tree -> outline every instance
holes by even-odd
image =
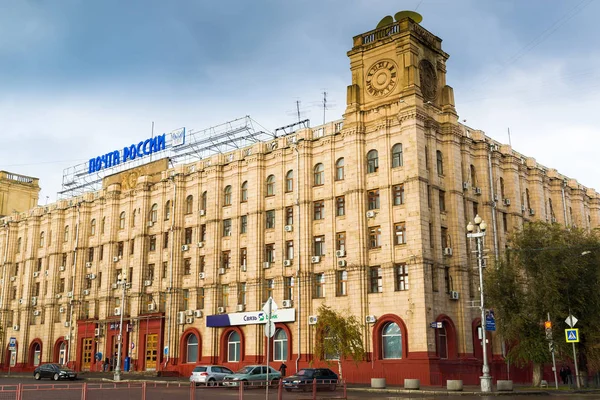
[[[328,364],[335,359],[337,360],[339,378],[343,380],[342,365],[342,359],[351,357],[356,363],[360,360],[364,358],[365,353],[362,334],[363,326],[356,317],[348,312],[344,314],[338,312],[325,305],[321,305],[318,310],[318,320],[316,328],[317,332],[315,347],[315,354],[326,360]]]
[[[510,247],[496,264],[496,268],[488,268],[485,287],[488,307],[493,308],[498,321],[498,333],[509,344],[508,359],[520,366],[534,363],[533,385],[539,385],[541,378],[541,365],[552,360],[543,325],[549,312],[553,321],[553,333],[554,345],[559,356],[570,358],[572,354],[570,346],[564,341],[565,318],[571,313],[580,319],[578,326],[582,340],[578,350],[591,366],[600,366],[600,350],[596,347],[600,340],[600,292],[597,288],[600,282],[600,240],[596,232],[588,232],[577,229],[567,229],[558,224],[535,222],[526,224],[521,231],[516,232],[510,239]],[[580,365],[582,370],[586,370],[586,365]]]

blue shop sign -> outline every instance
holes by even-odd
[[[141,157],[165,150],[166,148],[166,134],[160,135],[123,148],[121,151],[117,150],[108,153],[104,155],[93,158],[89,160],[88,169],[89,174],[101,171],[101,170],[118,165],[125,162],[134,160],[137,158]],[[185,137],[185,133],[183,133],[183,141]]]

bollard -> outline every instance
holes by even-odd
[[[420,380],[418,379],[404,379],[404,389],[411,390],[420,390]]]
[[[82,400],[87,400],[87,383],[84,382],[82,385]]]
[[[316,400],[317,390],[317,382],[315,378],[313,378],[312,391],[312,400]]]
[[[190,382],[190,400],[195,400],[195,396],[196,384],[195,382]],[[143,396],[143,400],[146,400],[145,396],[144,398]],[[145,386],[145,381],[144,384]]]
[[[22,400],[22,385],[20,382],[17,386],[16,400]]]
[[[244,383],[243,381],[239,381],[239,400],[243,400],[244,394],[243,396],[244,387]]]
[[[343,398],[346,399],[347,399],[347,388],[346,381],[344,381],[343,384]]]
[[[462,391],[463,389],[463,381],[461,380],[447,380],[447,390],[450,391]]]
[[[278,393],[277,398],[278,400],[282,400],[283,396],[283,379],[280,379],[278,383]]]
[[[142,400],[146,400],[146,396],[147,382],[145,381],[143,382],[142,383]]]

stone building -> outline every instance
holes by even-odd
[[[40,188],[38,179],[5,171],[0,171],[0,217],[6,216],[15,213],[24,212],[37,206]]]
[[[313,356],[316,310],[322,303],[353,313],[364,322],[364,340],[369,355],[357,366],[348,361],[344,376],[352,382],[364,382],[373,377],[386,377],[389,383],[398,384],[405,378],[419,378],[423,384],[440,384],[444,379],[459,376],[467,383],[477,383],[481,368],[482,346],[478,336],[479,310],[470,306],[478,297],[478,273],[465,225],[479,213],[489,224],[485,245],[491,259],[505,248],[507,235],[527,221],[542,220],[590,229],[600,224],[600,198],[596,192],[458,122],[452,88],[446,84],[446,55],[439,39],[408,17],[355,37],[349,53],[351,76],[344,119],[192,163],[170,167],[166,158],[107,177],[101,190],[0,219],[0,254],[3,261],[1,306],[3,366],[29,370],[41,362],[68,362],[79,371],[100,369],[100,360],[116,353],[120,313],[124,314],[123,356],[130,355],[134,370],[173,370],[187,375],[196,363],[219,363],[234,369],[246,364],[265,361],[267,343],[263,331],[263,303],[271,296],[279,306],[270,354],[274,363],[286,362],[290,371],[321,360]],[[507,374],[499,343],[490,335],[493,377],[498,378]],[[124,302],[119,277],[127,280]],[[517,381],[525,378],[512,371],[510,376]],[[16,338],[16,347],[9,347],[9,337]]]

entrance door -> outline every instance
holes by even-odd
[[[145,369],[148,371],[152,371],[156,370],[157,366],[158,334],[146,334],[145,359]]]
[[[82,370],[86,371],[90,371],[91,364],[93,357],[93,339],[91,338],[84,338],[83,340],[82,357]]]

